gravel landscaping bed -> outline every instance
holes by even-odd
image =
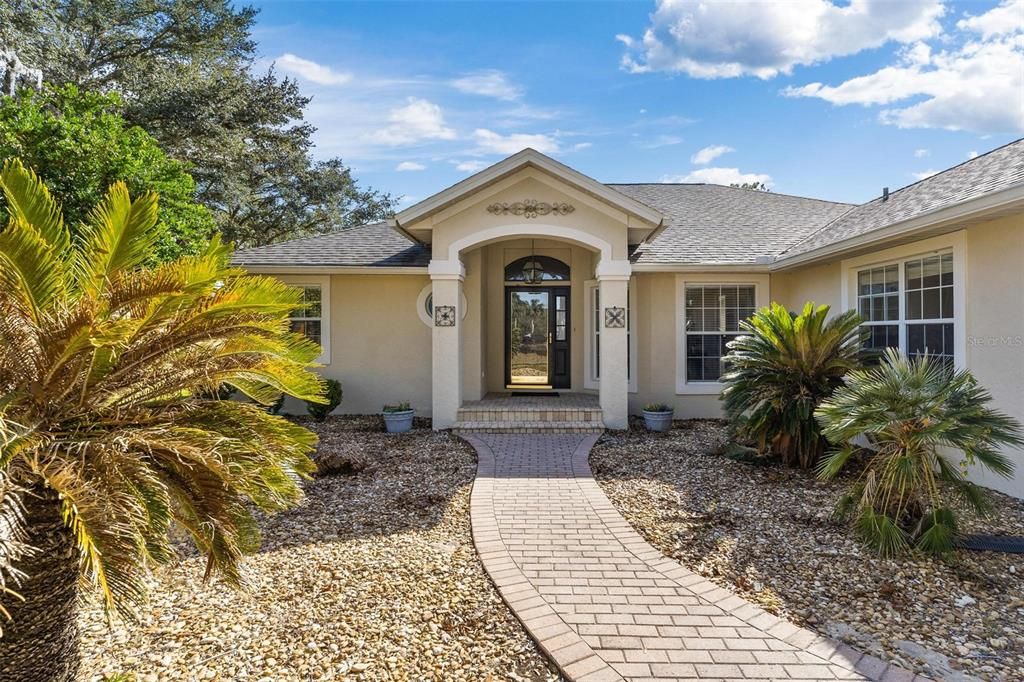
[[[560,677],[535,646],[501,600],[483,570],[473,548],[469,518],[469,494],[476,467],[475,452],[458,438],[422,427],[401,436],[385,434],[379,418],[334,417],[322,424],[304,422],[321,435],[317,461],[334,475],[322,476],[307,485],[307,498],[301,507],[263,520],[263,548],[245,561],[246,589],[239,591],[216,584],[202,585],[204,562],[182,543],[180,563],[159,570],[150,582],[151,604],[137,627],[107,626],[100,610],[91,604],[83,612],[83,680],[98,680],[114,672],[134,674],[138,680],[275,680],[344,679],[379,680],[556,680]]]
[[[724,424],[711,420],[677,422],[673,430],[664,434],[646,433],[639,424],[620,434],[606,434],[592,451],[590,460],[595,476],[616,507],[650,543],[692,569],[776,614],[938,679],[1021,680],[1024,660],[1024,556],[986,552],[960,552],[951,563],[915,556],[885,561],[855,542],[847,526],[830,518],[833,505],[848,480],[824,483],[805,472],[735,461],[719,453],[726,442]],[[964,532],[1024,535],[1024,502],[993,492],[998,511],[995,517],[981,521],[965,519]]]

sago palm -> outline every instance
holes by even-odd
[[[1016,420],[988,406],[991,397],[966,370],[952,371],[948,366],[930,357],[910,359],[895,349],[888,349],[880,366],[850,373],[841,387],[815,413],[828,440],[840,447],[822,460],[818,473],[824,478],[836,477],[859,448],[851,442],[856,438],[868,446],[867,464],[850,492],[842,498],[837,510],[841,516],[851,517],[859,537],[884,555],[891,555],[915,546],[925,552],[943,554],[953,550],[958,518],[948,499],[954,494],[971,510],[984,513],[988,506],[982,490],[966,479],[966,467],[976,464],[1004,477],[1012,476],[1013,464],[997,447],[1001,445],[1022,446],[1021,427]],[[948,455],[963,458],[955,464]]]
[[[140,267],[154,249],[158,197],[148,193],[132,200],[123,184],[114,184],[72,241],[59,209],[42,183],[16,160],[4,164],[0,177],[9,222],[0,235],[0,608],[2,677],[21,682],[73,680],[78,666],[78,634],[74,617],[82,586],[96,588],[107,606],[130,618],[145,599],[143,578],[148,568],[173,558],[167,532],[173,523],[186,530],[207,560],[207,576],[215,572],[237,584],[241,554],[255,549],[260,539],[252,510],[280,510],[301,499],[300,481],[314,468],[307,455],[315,445],[314,435],[262,409],[283,393],[317,401],[322,385],[309,366],[320,350],[313,344],[288,332],[288,313],[298,304],[298,294],[274,279],[250,276],[229,267],[230,250],[215,239],[203,253],[150,269]],[[236,388],[255,402],[213,399],[222,383]]]
[[[829,318],[829,307],[807,303],[799,315],[793,315],[778,303],[773,303],[739,325],[746,333],[730,343],[724,366],[722,398],[726,414],[737,437],[754,442],[759,451],[775,454],[787,465],[807,468],[814,465],[824,450],[825,443],[813,415],[818,404],[838,386],[847,372],[860,366],[861,343],[863,335],[860,318],[853,311]]]

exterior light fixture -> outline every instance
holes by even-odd
[[[544,270],[543,266],[536,256],[533,241],[531,241],[531,257],[523,264],[523,274],[524,282],[531,284],[537,284],[543,281]]]

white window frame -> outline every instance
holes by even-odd
[[[314,361],[323,365],[329,365],[331,361],[331,275],[275,275],[278,279],[290,286],[299,287],[319,287],[321,292],[321,355]]]
[[[595,319],[595,309],[594,300],[595,292],[599,292],[600,284],[599,280],[586,280],[584,284],[584,389],[600,390],[600,380],[596,373],[595,338],[600,332],[600,328],[595,325],[600,320],[600,315]],[[629,364],[628,393],[638,393],[638,337],[635,313],[638,309],[637,304],[637,286],[635,281],[631,279],[628,288],[628,307],[627,312],[629,343]]]
[[[841,302],[844,311],[858,309],[858,273],[866,269],[891,265],[898,265],[899,320],[887,323],[899,325],[899,346],[905,353],[907,348],[907,324],[947,324],[952,322],[954,326],[954,366],[959,369],[966,367],[966,352],[967,340],[966,317],[967,296],[966,291],[967,270],[966,245],[966,231],[960,231],[895,247],[854,258],[843,260],[841,264],[842,275]],[[946,318],[935,320],[906,320],[906,290],[905,265],[907,261],[951,252],[953,256],[953,299],[954,315],[952,319]]]
[[[753,286],[755,310],[761,309],[770,303],[770,276],[766,274],[749,275],[711,274],[687,273],[676,276],[675,318],[676,340],[676,395],[718,395],[725,386],[720,382],[698,381],[688,381],[686,374],[686,287],[716,286]]]

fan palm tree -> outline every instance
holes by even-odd
[[[817,405],[842,383],[843,375],[859,366],[863,334],[861,320],[854,310],[829,319],[829,307],[807,303],[799,315],[793,315],[778,303],[773,303],[739,324],[746,333],[729,343],[729,352],[723,359],[726,370],[721,379],[725,386],[721,395],[726,414],[736,435],[742,439],[753,441],[760,452],[770,452],[780,457],[787,466],[812,467],[824,451],[826,443],[813,416]]]
[[[238,584],[240,556],[258,547],[259,535],[252,510],[280,511],[301,499],[300,481],[314,469],[307,455],[316,444],[313,434],[262,409],[284,393],[320,401],[321,382],[309,368],[320,349],[288,330],[288,314],[298,303],[298,293],[271,278],[248,276],[229,266],[230,250],[215,238],[203,253],[150,269],[142,267],[156,243],[157,196],[147,193],[132,200],[123,184],[114,184],[73,240],[51,195],[35,175],[15,160],[4,163],[0,176],[9,222],[0,235],[0,625],[0,656],[4,678],[24,682],[73,680],[79,664],[76,607],[83,586],[95,588],[107,607],[130,619],[145,599],[143,578],[147,569],[174,557],[167,533],[172,523],[185,529],[207,561],[206,576],[216,573]],[[218,386],[234,386],[254,402],[215,399]]]
[[[818,475],[827,479],[836,476],[859,449],[850,443],[854,438],[865,438],[870,448],[867,464],[849,493],[839,500],[838,515],[851,518],[861,539],[887,557],[908,549],[911,544],[928,553],[944,554],[953,550],[958,518],[945,493],[950,490],[970,509],[981,514],[990,508],[982,490],[966,479],[967,466],[976,464],[1006,478],[1012,475],[1013,463],[997,449],[1001,444],[1019,447],[1024,443],[1019,422],[987,406],[992,399],[967,370],[954,371],[941,362],[927,356],[911,359],[895,349],[886,349],[881,365],[848,374],[844,384],[815,413],[826,437],[840,448],[823,458]],[[942,454],[944,450],[961,452],[964,460],[959,467]]]

